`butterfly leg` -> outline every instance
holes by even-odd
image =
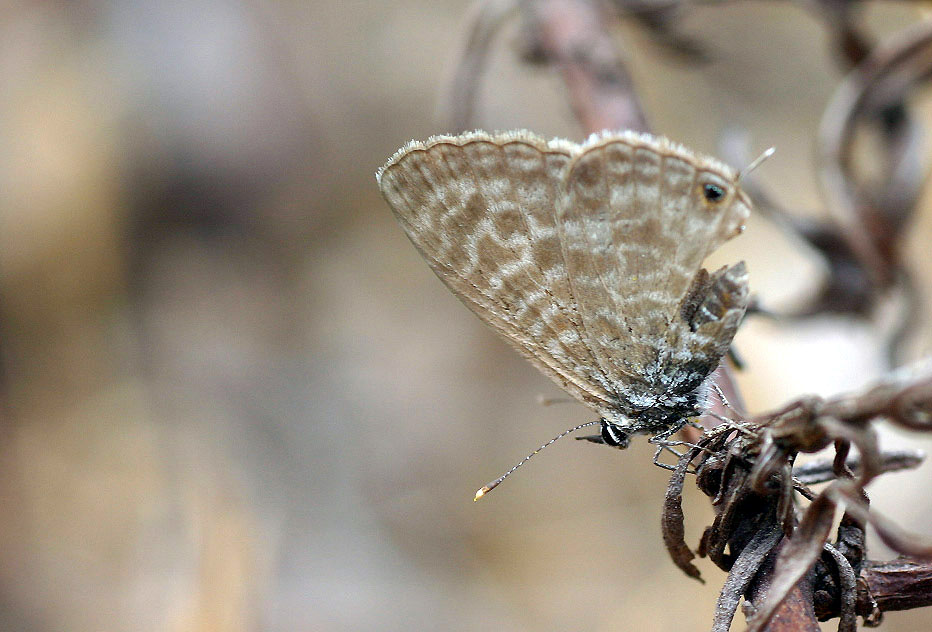
[[[686,441],[665,441],[662,445],[662,447],[670,449],[670,451],[679,456],[683,456],[672,449],[672,447],[681,446],[687,447],[691,449],[696,449],[703,450],[703,447]]]
[[[670,441],[669,437],[680,429],[683,424],[679,424],[681,425],[669,428],[654,436],[648,439],[648,442],[658,446],[653,458],[653,463],[658,466],[672,471],[677,467],[660,462],[659,457],[665,450],[674,455],[678,461],[683,458],[683,454],[674,449],[674,446],[685,445],[689,447],[695,447],[688,443],[680,441]]]
[[[679,458],[684,455],[671,448],[678,446],[685,446],[691,449],[704,450],[701,446],[686,441],[674,440],[670,440],[669,437],[680,429],[685,425],[691,425],[695,422],[684,421],[678,426],[665,430],[649,439],[648,442],[661,447],[659,448],[668,450]],[[699,428],[705,430],[700,425]]]
[[[672,471],[676,470],[675,466],[664,463],[659,460],[660,456],[665,449],[668,449],[676,455],[676,452],[666,446],[662,445],[658,445],[657,449],[654,454],[653,459],[653,464],[664,469]]]
[[[722,390],[716,382],[713,379],[710,383],[712,388],[715,392],[723,406],[731,411],[740,418],[740,413],[730,404],[727,398]]]
[[[683,458],[684,454],[679,453],[667,444],[659,444],[653,458],[653,463],[657,466],[670,471],[676,471],[677,466],[664,463],[659,460],[660,456],[665,449],[676,456],[678,462]],[[693,474],[697,473],[694,468],[692,469],[687,469],[687,473]]]

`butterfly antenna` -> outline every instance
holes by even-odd
[[[535,450],[498,478],[479,489],[475,494],[474,501],[477,501],[487,493],[496,487],[504,480],[516,470],[545,448],[549,446],[567,435],[584,428],[602,423],[600,420],[585,423],[569,429],[561,433]]]
[[[766,150],[746,167],[740,171],[737,180],[740,183],[742,179],[758,167],[775,153],[775,147],[771,147]]]

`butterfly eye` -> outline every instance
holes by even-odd
[[[715,203],[719,202],[725,198],[726,192],[724,188],[714,183],[707,183],[701,186],[703,195],[708,202]]]

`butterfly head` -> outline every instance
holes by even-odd
[[[772,146],[765,151],[736,175],[731,169],[711,169],[699,178],[698,193],[709,210],[721,209],[725,211],[724,216],[725,220],[722,232],[726,239],[737,235],[744,230],[744,222],[750,214],[751,202],[740,186],[742,180],[776,152]]]
[[[738,176],[730,170],[702,171],[697,179],[694,194],[701,206],[705,208],[711,217],[719,218],[718,236],[720,241],[716,245],[743,232],[745,222],[750,214],[751,202],[738,183]]]

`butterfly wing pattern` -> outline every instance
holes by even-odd
[[[702,406],[703,385],[729,347],[748,303],[747,276],[743,262],[710,274],[700,267],[707,255],[741,231],[751,208],[732,168],[663,138],[634,132],[596,134],[581,145],[558,139],[548,141],[524,130],[491,134],[479,131],[456,136],[439,136],[405,145],[376,173],[381,191],[414,245],[449,289],[538,368],[624,436],[636,433],[660,434],[679,427]]]

